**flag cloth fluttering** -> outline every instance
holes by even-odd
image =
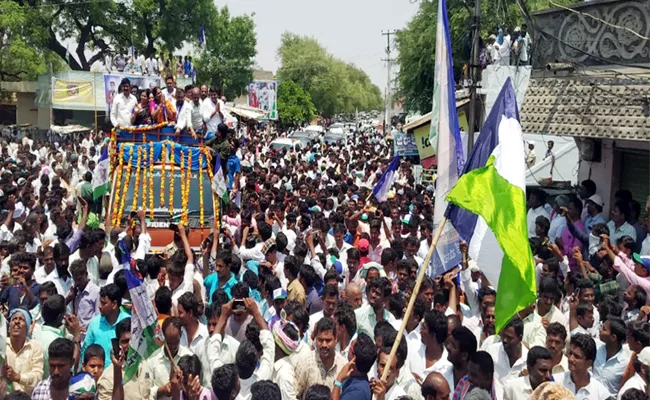
[[[228,202],[229,198],[227,190],[227,185],[221,164],[220,156],[217,152],[215,159],[215,164],[213,173],[212,190],[216,193],[218,198],[223,200],[224,202]]]
[[[533,303],[536,298],[536,284],[535,267],[527,233],[525,181],[525,156],[523,136],[519,120],[515,94],[510,78],[508,78],[497,99],[482,129],[475,146],[471,153],[463,174],[447,196],[447,200],[459,207],[449,206],[448,217],[460,235],[468,244],[470,257],[477,261],[483,273],[499,290],[495,307],[495,325],[497,332],[504,327],[514,314]]]
[[[388,193],[393,186],[394,182],[397,177],[397,170],[399,166],[399,156],[396,155],[392,160],[388,167],[382,174],[379,180],[373,189],[373,194],[379,202],[385,202],[387,199]]]
[[[142,279],[135,275],[131,267],[131,254],[120,240],[119,244],[122,255],[121,262],[124,272],[132,303],[131,330],[131,338],[128,351],[124,365],[124,383],[128,382],[136,375],[140,363],[160,347],[156,340],[156,336],[160,336],[160,332],[156,333],[157,321],[157,313],[152,303],[147,294],[146,288]]]
[[[441,223],[447,206],[446,197],[450,190],[456,183],[462,171],[464,160],[464,155],[456,107],[455,88],[451,47],[446,1],[439,0],[437,18],[435,58],[435,76],[432,103],[432,119],[429,137],[430,142],[433,147],[437,162],[437,176],[435,184],[434,229]],[[451,224],[446,224],[436,246],[436,250],[427,268],[427,274],[432,277],[442,274],[457,265],[463,260],[459,245],[459,236]]]
[[[93,192],[93,198],[96,199],[100,198],[106,194],[107,194],[110,188],[110,163],[108,155],[108,150],[109,149],[105,148],[102,153],[94,171],[91,183]]]
[[[203,25],[202,24],[199,34],[199,44],[201,48],[205,50],[206,46],[205,30]]]

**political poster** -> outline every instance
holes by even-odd
[[[394,154],[402,157],[409,156],[418,156],[418,148],[415,137],[413,133],[406,133],[397,131],[393,131],[392,135],[393,137]]]
[[[109,113],[113,100],[118,93],[120,93],[120,89],[119,85],[123,78],[128,78],[132,87],[134,86],[138,87],[138,91],[147,89],[151,91],[155,86],[162,87],[162,77],[154,76],[136,76],[125,74],[104,74],[104,84],[105,98],[107,109],[107,113]]]
[[[57,105],[94,105],[94,97],[93,82],[89,81],[76,81],[60,79],[52,77],[52,104],[55,109]]]
[[[251,107],[258,108],[266,112],[265,119],[274,120],[278,120],[277,103],[277,81],[273,80],[255,80],[248,85],[248,105]]]

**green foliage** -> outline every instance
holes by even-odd
[[[214,48],[207,51],[223,64],[223,70],[237,82],[249,77],[250,64],[254,56],[255,40],[254,26],[249,16],[231,18],[226,8],[219,11],[212,0],[135,0],[127,2],[108,0],[85,0],[81,3],[77,0],[0,0],[0,45],[8,38],[4,34],[7,23],[15,25],[9,38],[21,51],[19,63],[36,63],[38,74],[45,71],[46,61],[55,55],[73,70],[89,70],[94,62],[103,60],[108,53],[118,53],[127,54],[132,44],[138,54],[151,55],[155,52],[167,58],[169,54],[182,48],[186,42],[197,43],[201,26],[205,26],[207,43]],[[71,38],[78,46],[69,49],[65,47],[63,39]],[[30,51],[23,51],[19,38],[25,43]],[[242,85],[226,84],[228,88]],[[218,45],[226,48],[216,50]],[[69,50],[71,57],[66,57]]]
[[[225,7],[216,13],[216,19],[211,20],[209,25],[205,25],[205,30],[207,46],[205,51],[201,51],[200,56],[194,60],[197,71],[197,82],[207,82],[211,85],[220,89],[230,100],[244,93],[247,86],[253,79],[253,59],[256,54],[256,46],[255,27],[251,16],[230,17],[228,9]]]
[[[430,0],[422,0],[417,13],[404,29],[397,32],[396,43],[398,52],[397,61],[400,71],[397,79],[398,93],[404,100],[405,110],[424,113],[430,112],[432,105],[432,94],[434,81],[436,29],[438,1]],[[461,76],[462,66],[469,59],[471,44],[469,33],[471,28],[471,15],[473,11],[474,2],[469,0],[448,0],[447,5],[455,79],[457,83]],[[506,2],[502,0],[481,0],[481,37],[485,37],[494,32],[498,23],[511,28],[524,23],[522,13],[516,2]],[[548,8],[550,4],[545,0],[522,0],[530,12]],[[563,4],[571,4],[577,0],[559,0]]]
[[[361,111],[381,108],[382,100],[381,93],[378,87],[371,83],[366,73],[353,65],[345,63],[333,57],[313,38],[301,36],[286,32],[282,35],[282,42],[277,54],[282,63],[276,74],[279,80],[293,82],[309,93],[318,113],[328,117],[338,113],[352,113],[357,109]]]
[[[280,123],[284,126],[290,126],[300,124],[304,122],[309,122],[316,116],[316,108],[313,103],[310,95],[294,82],[289,80],[281,82],[278,86],[277,100],[278,104],[278,110]]]

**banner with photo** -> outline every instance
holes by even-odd
[[[139,76],[124,74],[104,74],[104,81],[105,99],[107,108],[106,110],[109,114],[113,99],[120,91],[120,83],[123,78],[128,78],[132,88],[137,86],[138,91],[147,89],[151,90],[157,86],[162,88],[162,81],[161,77],[155,76]]]
[[[407,133],[395,131],[391,134],[393,135],[394,153],[395,155],[404,156],[418,156],[418,148],[415,137],[413,133]]]
[[[277,81],[273,80],[255,80],[248,85],[248,105],[251,107],[258,108],[266,112],[265,116],[261,119],[278,120],[277,103]]]
[[[93,82],[89,81],[75,81],[60,79],[52,77],[52,103],[53,107],[64,104],[69,106],[77,104],[86,106],[94,104],[94,97]]]

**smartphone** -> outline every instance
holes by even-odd
[[[246,307],[244,301],[241,299],[237,299],[233,300],[233,311],[245,311],[246,309]]]
[[[120,352],[121,350],[119,344],[119,339],[117,338],[112,338],[111,340],[112,350],[115,357],[119,359],[120,357]]]

